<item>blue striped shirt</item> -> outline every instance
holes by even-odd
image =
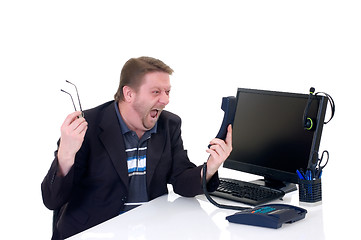
[[[117,102],[115,102],[115,107],[124,140],[127,158],[128,173],[129,179],[129,191],[127,201],[125,204],[124,211],[126,211],[140,205],[145,202],[149,201],[148,196],[146,182],[146,161],[148,140],[150,139],[152,133],[156,133],[157,129],[157,124],[150,130],[146,131],[140,139],[138,137],[136,133],[128,128],[120,114]]]

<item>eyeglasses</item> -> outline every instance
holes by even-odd
[[[81,116],[84,117],[84,114],[82,109],[80,100],[78,92],[76,85],[67,80],[64,80],[68,83],[74,86],[75,88],[78,100],[81,113]],[[75,111],[77,111],[77,109],[74,102],[72,95],[68,92],[62,89],[61,90],[61,91],[69,95],[72,101]]]

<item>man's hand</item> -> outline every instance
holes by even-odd
[[[63,123],[61,127],[61,136],[60,143],[58,151],[58,160],[60,172],[59,174],[63,176],[67,174],[74,163],[76,153],[78,152],[83,142],[85,134],[88,128],[88,124],[85,119],[81,115],[81,111],[76,111],[75,113],[69,114]]]
[[[218,169],[222,164],[228,157],[230,154],[232,150],[232,127],[230,124],[227,129],[227,133],[226,138],[224,141],[220,139],[216,138],[211,141],[210,143],[211,147],[210,148],[206,150],[210,155],[207,162],[207,173],[206,177],[207,181],[215,174]]]

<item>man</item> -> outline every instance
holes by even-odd
[[[61,134],[54,160],[41,185],[44,204],[49,208],[59,213],[54,217],[53,239],[63,239],[103,222],[147,201],[168,193],[167,184],[172,184],[175,192],[183,196],[190,197],[203,193],[202,188],[202,166],[197,167],[189,161],[187,154],[183,147],[181,135],[181,119],[176,115],[164,110],[165,106],[169,103],[170,86],[170,75],[174,71],[160,60],[148,57],[132,58],[126,62],[121,72],[119,88],[115,96],[115,101],[111,101],[84,112],[84,119],[79,111],[68,115],[61,127]],[[220,166],[229,155],[232,149],[231,127],[229,126],[226,140],[214,139],[210,142],[211,146],[207,151],[210,155],[207,164],[207,186],[210,191],[215,190],[219,183],[217,171]]]

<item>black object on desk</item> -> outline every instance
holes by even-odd
[[[228,221],[233,223],[250,225],[277,229],[281,227],[285,223],[292,223],[304,219],[307,212],[305,209],[298,207],[290,205],[284,204],[268,204],[245,210],[226,217]]]
[[[323,170],[327,164],[329,158],[329,154],[327,150],[325,150],[322,154],[321,158],[317,160],[315,165],[311,166],[314,168],[309,169],[305,172],[302,171],[302,169],[296,171],[299,177],[298,183],[299,185],[299,200],[302,202],[314,203],[322,200],[322,191],[321,178]],[[324,156],[324,154],[327,154],[327,158],[325,163],[323,165],[322,163]]]
[[[281,199],[285,194],[283,191],[271,188],[265,186],[261,186],[257,184],[233,179],[224,178],[220,178],[220,184],[215,192],[210,193],[211,195],[235,201],[240,202],[254,206],[264,204],[271,201]]]
[[[309,180],[299,179],[299,201],[302,202],[313,203],[317,202],[322,201],[322,191],[321,178],[317,178],[319,179],[315,179]]]

